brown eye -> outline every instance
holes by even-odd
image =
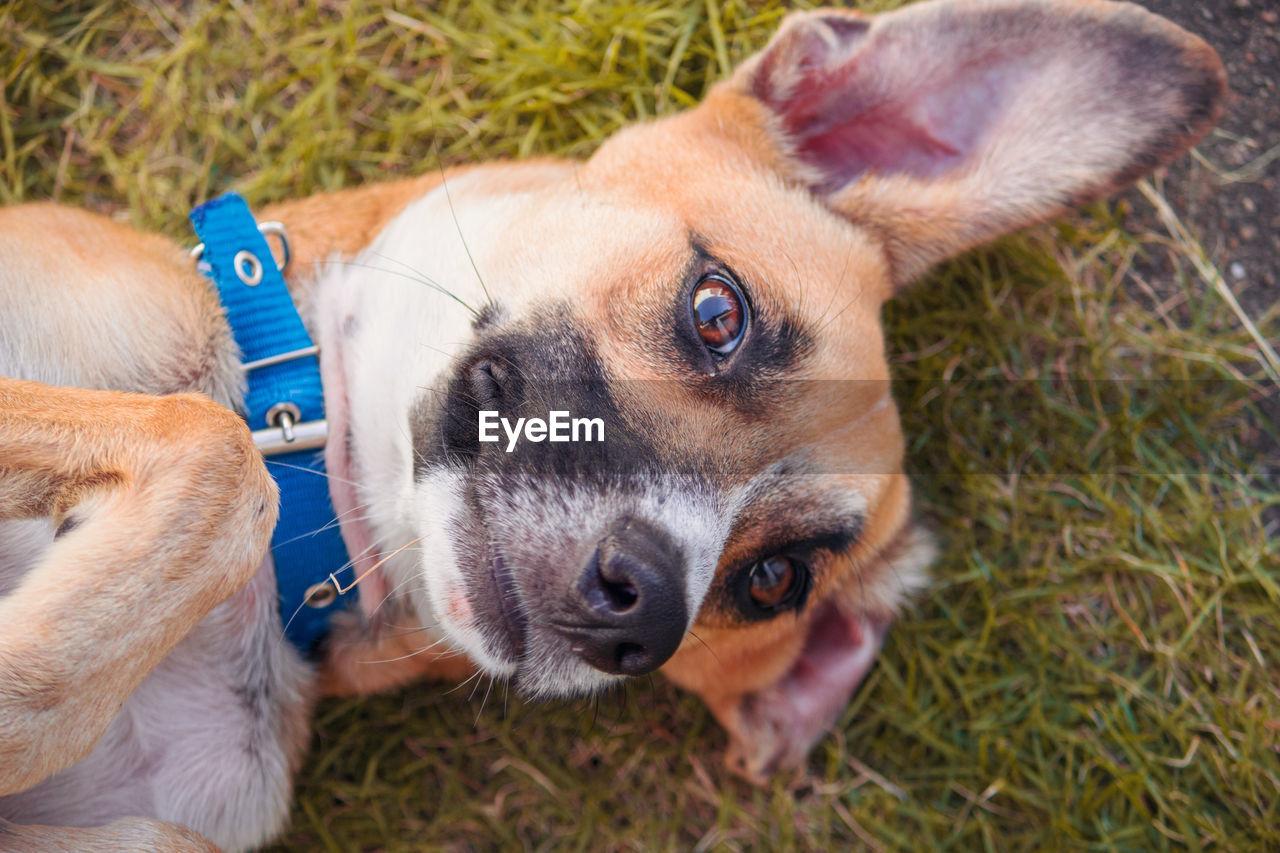
[[[798,587],[799,571],[791,559],[779,556],[774,556],[756,563],[751,569],[749,593],[752,600],[759,607],[766,610],[776,610],[790,604]]]
[[[726,279],[713,275],[703,279],[694,290],[692,297],[692,315],[699,335],[706,346],[717,354],[726,355],[732,352],[740,342],[746,327],[747,313],[743,298],[737,288]]]

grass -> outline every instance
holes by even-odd
[[[807,785],[751,788],[720,769],[724,738],[701,706],[657,678],[594,706],[532,707],[488,692],[419,686],[386,697],[323,704],[283,850],[397,850],[490,848],[648,849],[1276,849],[1280,843],[1280,568],[1271,541],[1278,533],[1276,391],[1260,341],[1280,337],[1280,309],[1253,316],[1255,336],[1214,286],[1192,236],[1161,228],[1143,196],[1091,207],[1064,221],[1015,235],[942,268],[888,308],[886,319],[920,509],[944,543],[936,582],[894,629],[884,657],[836,729],[815,751]],[[255,203],[496,156],[585,155],[621,124],[685,107],[768,34],[784,12],[779,2],[560,0],[308,5],[237,1],[219,4],[13,3],[0,8],[0,201],[48,198],[85,205],[187,240],[186,209],[222,189],[237,188]]]

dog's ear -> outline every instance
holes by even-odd
[[[1132,4],[1081,0],[935,0],[874,17],[830,9],[792,14],[764,50],[749,59],[725,85],[728,94],[763,106],[763,120],[756,109],[753,146],[767,138],[774,164],[809,185],[831,208],[883,235],[899,285],[961,250],[1116,189],[1182,153],[1208,131],[1218,116],[1227,80],[1218,56],[1205,42]]]

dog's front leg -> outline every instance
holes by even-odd
[[[168,397],[62,388],[0,378],[0,519],[49,517],[60,527],[51,547],[0,604],[0,796],[20,791],[87,756],[127,697],[163,657],[211,609],[247,583],[262,560],[276,516],[276,489],[242,421],[232,412],[194,394]]]

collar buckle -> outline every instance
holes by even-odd
[[[251,433],[254,443],[265,457],[323,448],[327,442],[329,430],[327,420],[318,420],[295,423],[290,416],[280,418],[279,425],[256,430]]]

